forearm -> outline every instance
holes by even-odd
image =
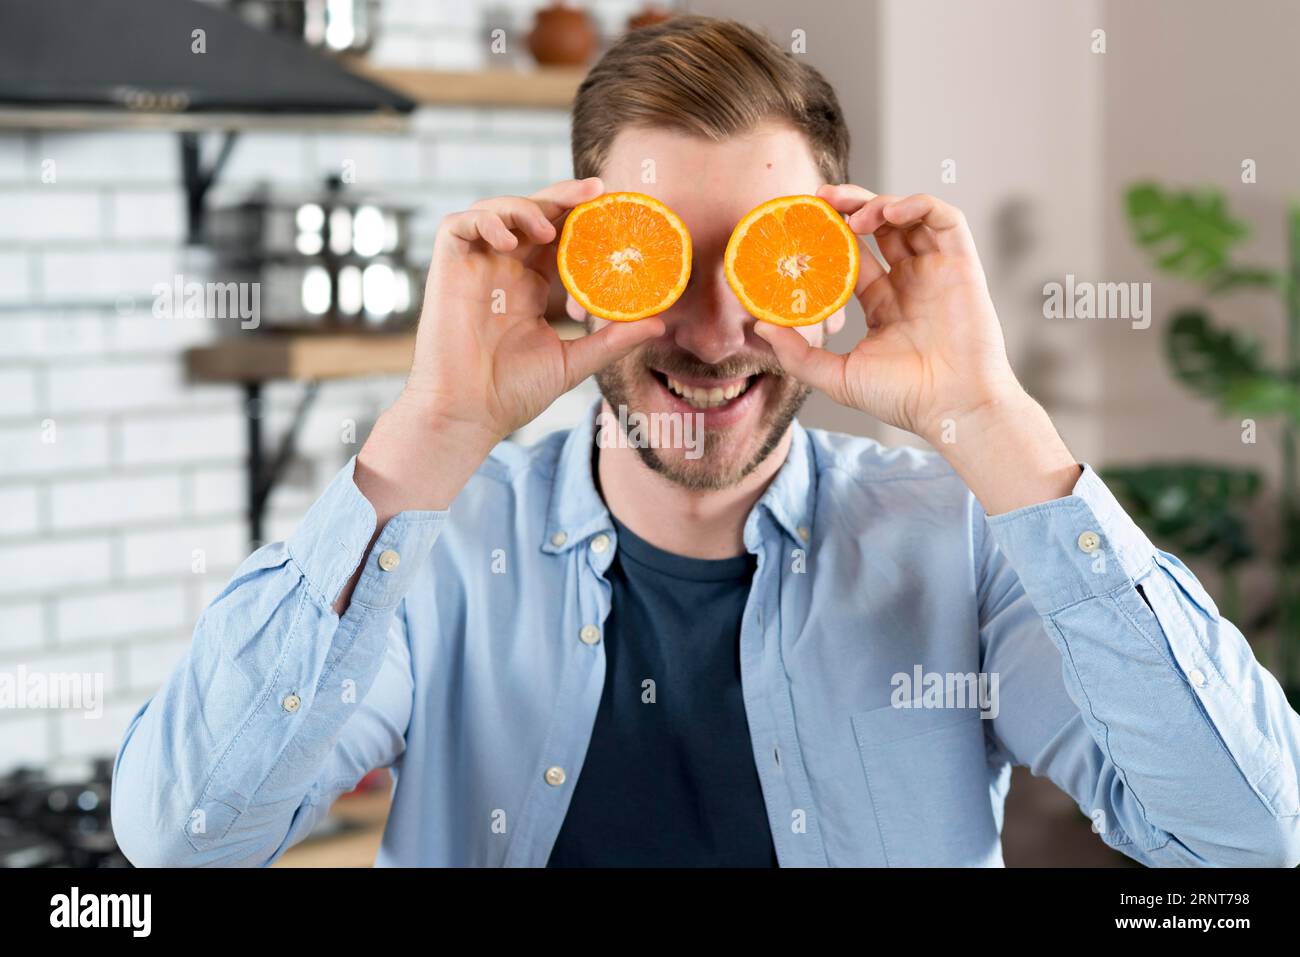
[[[265,864],[283,844],[299,810],[337,748],[373,767],[389,762],[402,742],[391,740],[378,749],[339,742],[365,699],[388,653],[405,653],[405,639],[390,640],[398,605],[438,535],[445,512],[413,512],[389,521],[378,539],[379,548],[400,551],[408,560],[389,570],[362,554],[373,530],[372,509],[355,485],[351,464],[336,477],[288,541],[269,544],[250,556],[198,621],[189,653],[127,731],[114,774],[113,826],[128,857],[137,864]],[[355,606],[342,620],[331,611],[334,597],[359,567]],[[410,698],[389,689],[382,706],[393,715],[384,726],[402,727],[401,711]],[[381,740],[374,733],[359,735],[363,743]],[[400,662],[396,674],[410,673]]]
[[[1155,548],[1090,468],[1085,470],[1068,495],[986,520],[995,548],[986,556],[981,617],[986,623],[984,668],[1003,677],[998,733],[1020,762],[1051,777],[1076,798],[1111,842],[1149,864],[1295,865],[1300,853],[1300,796],[1296,788],[1300,761],[1300,721],[1271,675],[1257,662],[1242,634],[1219,614],[1207,591],[1176,558]],[[1063,728],[1051,700],[1061,681],[1078,710],[1079,722]],[[1042,654],[1043,630],[1060,655]]]
[[[405,395],[381,415],[357,458],[354,474],[355,485],[376,510],[375,529],[365,553],[367,557],[389,520],[404,511],[445,511],[499,439],[479,426],[453,422]],[[364,561],[342,590],[333,607],[341,617],[348,608],[354,588],[364,566]]]
[[[113,827],[122,849],[136,866],[259,866],[267,864],[286,843],[294,823],[331,756],[331,750],[355,706],[347,706],[339,686],[344,675],[356,684],[358,697],[365,697],[381,665],[387,623],[377,615],[352,619],[346,634],[329,610],[299,598],[290,587],[269,619],[236,633],[238,614],[230,615],[220,602],[207,611],[195,632],[192,651],[126,731],[113,779]],[[330,649],[341,642],[349,649],[335,664]],[[239,649],[240,667],[226,660],[226,649]],[[281,583],[262,582],[242,587],[277,588]],[[232,592],[225,603],[242,603],[239,592]],[[252,643],[262,643],[267,650],[250,653]]]
[[[1018,386],[1006,398],[991,400],[968,414],[941,420],[937,433],[926,437],[955,470],[989,515],[996,515],[1070,495],[1082,469],[1061,438],[1044,409]]]

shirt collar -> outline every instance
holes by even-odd
[[[596,488],[592,468],[592,456],[596,420],[602,401],[597,399],[576,427],[572,429],[561,449],[552,486],[542,549],[549,553],[560,553],[576,546],[598,531],[612,530],[612,523],[605,505]]]
[[[592,452],[601,400],[597,399],[578,425],[571,430],[560,451],[548,507],[542,550],[549,553],[561,553],[580,544],[590,535],[613,528],[609,513],[597,490],[592,470]],[[799,548],[809,544],[814,528],[816,473],[815,453],[806,430],[796,419],[791,425],[792,439],[787,459],[747,519],[744,534],[746,545],[752,552],[758,545],[758,516],[765,510]]]
[[[792,422],[790,448],[786,460],[748,518],[745,527],[745,543],[753,551],[758,543],[758,514],[766,509],[779,528],[800,547],[806,547],[810,542],[814,527],[817,480],[817,469],[815,453],[806,429],[796,419]]]

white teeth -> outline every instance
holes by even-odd
[[[749,379],[726,387],[698,388],[686,385],[670,376],[666,376],[667,383],[671,391],[685,399],[692,406],[699,409],[715,408],[742,394],[748,389]]]

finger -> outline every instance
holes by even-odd
[[[620,359],[645,342],[664,334],[666,328],[662,320],[656,316],[630,322],[614,322],[597,332],[563,343],[565,358],[566,390],[571,389],[579,383]]]
[[[527,197],[538,205],[545,217],[553,223],[575,206],[595,198],[604,192],[604,186],[600,177],[591,177],[581,180],[565,180],[546,187]]]
[[[924,225],[929,231],[939,251],[955,254],[972,252],[974,245],[964,216],[959,209],[929,194],[915,194],[902,199],[893,201],[882,208],[881,213],[887,222],[902,230]]]
[[[860,186],[853,184],[824,184],[817,190],[815,195],[823,199],[840,213],[850,214],[878,195]]]
[[[883,214],[883,209],[888,205],[898,200],[897,196],[890,194],[872,195],[868,200],[849,213],[848,224],[855,233],[864,234],[873,234],[883,226],[889,225]]]
[[[449,215],[444,221],[444,227],[450,237],[468,244],[478,241],[485,242],[495,250],[504,253],[514,250],[518,244],[518,239],[507,227],[499,215],[489,210],[471,210]]]
[[[908,245],[916,255],[941,251],[934,230],[922,223],[918,223],[900,228]]]
[[[876,194],[857,186],[847,185],[826,188],[833,191],[827,201],[848,216],[847,224],[859,237],[874,235],[876,244],[889,267],[895,267],[904,259],[916,254],[904,232],[891,226],[883,215],[883,209],[899,197],[889,194]],[[855,289],[855,294],[860,297],[868,286],[887,273],[877,260],[870,264],[863,255],[863,263]],[[870,248],[860,237],[859,244],[864,253]]]
[[[859,236],[860,262],[858,278],[855,284],[854,296],[860,298],[867,288],[881,278],[888,275],[889,268],[886,261],[881,261],[883,255],[868,241],[867,237]]]
[[[551,242],[556,236],[555,226],[550,222],[539,205],[530,199],[514,196],[503,196],[478,201],[471,206],[471,210],[485,209],[497,214],[507,226],[535,244],[545,244]]]
[[[842,403],[846,394],[844,381],[845,367],[845,357],[811,345],[794,329],[760,321],[755,324],[754,331],[771,346],[784,370],[801,382],[825,392],[834,400]]]
[[[890,308],[896,303],[894,288],[887,280],[870,284],[858,300],[863,309],[867,327],[871,330],[883,327],[887,322],[888,317],[897,315],[897,309]]]
[[[854,184],[827,184],[820,187],[815,195],[823,199],[836,210],[849,217],[848,222],[852,230],[852,215],[877,195]],[[860,264],[858,280],[855,289],[855,295],[861,295],[867,286],[886,273],[886,269],[879,261],[865,237],[866,233],[854,230],[858,238]]]
[[[880,195],[874,197],[849,216],[849,226],[856,232],[873,234],[887,262],[892,267],[897,266],[902,259],[938,248],[932,238],[933,232],[920,220],[897,224],[884,214],[887,209],[892,209],[900,202],[900,198],[892,195]]]
[[[876,229],[874,236],[883,256],[891,268],[897,267],[901,262],[915,254],[903,231],[887,225]]]

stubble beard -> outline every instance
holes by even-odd
[[[649,469],[681,487],[691,490],[719,490],[733,487],[753,472],[775,451],[812,390],[782,372],[774,361],[755,368],[751,361],[742,369],[730,368],[726,363],[713,367],[677,353],[655,358],[654,367],[692,377],[715,377],[723,379],[759,372],[765,373],[768,388],[772,390],[755,429],[762,437],[752,454],[736,462],[724,461],[731,438],[727,431],[705,430],[703,454],[693,461],[682,456],[665,457],[660,450],[643,443],[629,442]],[[602,395],[620,421],[620,427],[627,438],[628,422],[617,415],[621,406],[630,413],[640,411],[631,400],[631,382],[648,374],[651,357],[637,351],[599,372],[595,378]]]

